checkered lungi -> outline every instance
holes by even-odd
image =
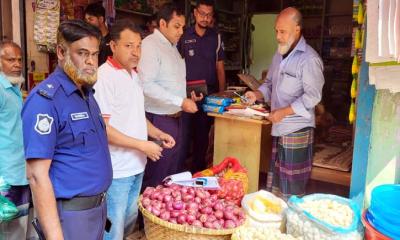
[[[309,127],[284,136],[272,137],[272,154],[267,181],[267,190],[286,200],[292,195],[301,196],[305,194],[305,189],[309,178],[310,178],[312,166],[313,148],[313,137],[314,129]]]

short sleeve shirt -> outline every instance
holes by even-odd
[[[140,140],[147,140],[147,124],[145,115],[143,90],[139,82],[137,73],[132,69],[131,75],[124,69],[120,65],[117,61],[110,57],[105,64],[99,67],[98,72],[98,79],[95,85],[95,97],[104,116],[109,117],[109,125],[125,135]],[[135,175],[143,172],[146,164],[146,155],[142,152],[135,149],[125,148],[111,144],[109,145],[113,170],[113,178],[123,178]]]
[[[106,191],[112,180],[112,168],[105,127],[98,105],[93,96],[93,90],[88,89],[83,97],[74,84],[61,68],[57,68],[48,78],[31,91],[22,110],[23,128],[25,151],[26,159],[52,159],[49,174],[56,197],[69,199],[78,196],[92,196]]]
[[[224,60],[224,54],[222,41],[220,36],[215,29],[208,28],[203,36],[199,36],[196,32],[194,26],[192,26],[185,31],[178,44],[178,48],[182,56],[184,57],[186,65],[186,77],[187,81],[200,80],[206,80],[206,82],[210,93],[218,92],[218,85],[216,69],[216,62],[219,61]]]

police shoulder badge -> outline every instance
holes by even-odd
[[[51,133],[51,129],[53,121],[54,121],[53,117],[51,117],[47,114],[37,114],[37,120],[35,126],[35,131],[42,135],[46,135]]]

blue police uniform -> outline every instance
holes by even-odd
[[[106,210],[104,198],[93,198],[101,196],[110,186],[112,179],[112,168],[105,127],[99,108],[94,98],[92,89],[87,90],[83,96],[76,86],[59,66],[48,78],[32,90],[27,99],[22,111],[24,142],[26,159],[52,159],[49,174],[57,201],[57,205],[65,239],[102,239],[106,214]]]
[[[219,92],[219,83],[217,79],[216,62],[224,59],[223,43],[220,36],[215,29],[208,28],[203,36],[200,36],[196,33],[194,25],[185,31],[178,44],[178,48],[182,56],[185,60],[186,66],[186,76],[187,82],[198,80],[205,80],[207,85],[207,90],[208,94]],[[180,166],[183,166],[188,154],[190,139],[193,139],[193,147],[192,172],[204,170],[207,166],[205,158],[208,146],[209,131],[213,120],[204,113],[201,107],[202,102],[198,103],[199,111],[194,114],[186,113],[182,114],[183,127],[182,138],[183,138],[180,156]],[[178,170],[186,170],[182,168]]]
[[[178,48],[186,63],[186,78],[188,82],[194,80],[206,80],[208,91],[208,95],[219,91],[219,87],[216,70],[216,62],[219,61],[224,60],[223,44],[220,36],[215,29],[208,28],[203,36],[200,36],[196,33],[194,25],[185,31],[178,44]]]

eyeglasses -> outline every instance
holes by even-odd
[[[213,12],[207,13],[205,13],[197,9],[196,10],[200,17],[205,18],[212,18],[214,14]]]

